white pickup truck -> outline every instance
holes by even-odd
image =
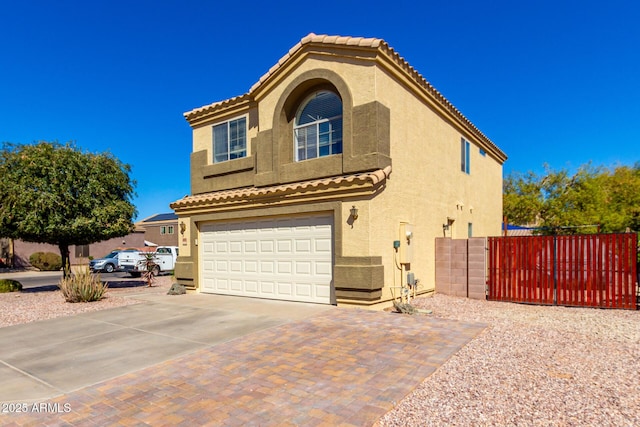
[[[128,273],[134,277],[139,277],[143,272],[147,271],[147,261],[150,260],[155,264],[152,269],[153,274],[157,275],[163,272],[174,270],[178,254],[178,247],[172,246],[157,247],[155,251],[149,252],[139,251],[141,252],[124,252],[119,255],[119,259],[120,269]]]

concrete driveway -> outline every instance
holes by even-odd
[[[335,308],[328,306],[210,295],[189,294],[178,296],[155,295],[143,297],[147,303],[8,327],[0,328],[0,376],[2,384],[0,391],[0,402],[27,401],[48,398],[82,388],[92,384],[149,366],[248,334]]]
[[[178,296],[157,295],[144,297],[147,303],[36,323],[0,328],[0,400],[4,408],[15,409],[0,414],[0,425],[93,425],[100,413],[100,425],[274,425],[332,425],[355,426],[371,425],[392,408],[453,354],[481,331],[485,325],[348,308],[210,295],[190,294]]]

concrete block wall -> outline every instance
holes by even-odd
[[[487,257],[487,253],[486,238],[470,238],[468,241],[468,266],[467,270],[468,284],[468,297],[474,299],[486,299]]]
[[[478,299],[485,299],[486,277],[486,243],[485,238],[457,239],[442,238],[436,238],[436,280],[435,291],[448,295]]]

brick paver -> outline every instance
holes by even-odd
[[[60,412],[1,415],[0,423],[7,425],[66,425],[79,426],[112,425],[190,426],[199,425],[226,426],[370,426],[392,408],[453,354],[484,328],[481,324],[462,323],[423,316],[412,316],[353,309],[334,309],[305,320],[286,324],[255,333],[61,396],[47,402],[51,408],[60,407]],[[65,414],[64,405],[72,411]],[[192,327],[207,327],[200,323]]]

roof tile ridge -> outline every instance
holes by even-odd
[[[262,75],[256,83],[252,85],[248,93],[251,94],[280,68],[292,57],[306,45],[313,43],[340,45],[377,48],[385,43],[383,39],[332,35],[318,35],[312,32],[303,38],[291,48],[289,49],[287,53],[278,60],[276,64],[269,69],[266,73]]]
[[[478,134],[499,151],[501,151],[496,145],[465,116],[440,92],[423,77],[405,58],[401,56],[389,45],[384,41],[382,41],[381,48],[389,54],[397,64],[417,81],[424,88],[429,92],[448,110],[464,122],[473,131]]]
[[[225,105],[229,105],[239,101],[242,101],[250,95],[249,92],[241,95],[230,98],[199,107],[182,114],[186,118],[198,116],[214,109]]]

